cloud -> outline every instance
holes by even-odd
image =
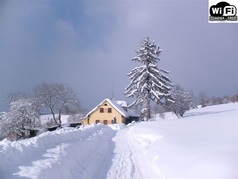
[[[133,63],[130,59],[135,56],[135,52],[140,46],[140,42],[146,35],[162,47],[161,61],[159,63],[160,68],[171,71],[170,76],[175,84],[179,84],[185,88],[195,91],[206,91],[211,95],[219,95],[234,93],[238,89],[235,74],[238,56],[237,52],[238,44],[237,26],[226,24],[208,24],[207,5],[204,1],[196,1],[192,2],[184,1],[179,2],[171,1],[127,1],[66,1],[36,1],[29,3],[29,1],[1,1],[0,7],[2,28],[0,30],[2,57],[0,61],[1,109],[5,106],[4,99],[8,93],[20,90],[29,91],[36,85],[42,82],[53,82],[66,83],[77,92],[82,102],[83,107],[91,108],[104,98],[111,97],[112,91],[117,99],[125,99],[123,92],[129,81],[126,75],[130,70],[141,64]],[[217,80],[222,78],[231,80]]]
[[[60,38],[60,43],[67,45],[70,44],[74,44],[77,39],[77,33],[73,26],[68,22],[60,19],[55,22],[55,24],[56,32]]]

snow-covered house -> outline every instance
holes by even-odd
[[[132,120],[138,121],[139,120],[139,116],[134,113],[128,112],[131,111],[127,109],[127,105],[126,102],[122,101],[116,101],[109,99],[105,99],[98,105],[87,114],[86,117],[82,120],[82,124],[87,124],[100,123],[105,124],[122,123],[126,124],[130,122],[132,122]]]

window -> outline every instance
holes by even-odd
[[[112,113],[112,108],[108,108],[108,113]]]
[[[100,120],[96,120],[96,124],[100,123]]]
[[[100,108],[100,113],[104,113],[104,108]]]
[[[104,106],[107,106],[107,104],[104,104]]]
[[[107,120],[103,120],[103,124],[107,125],[108,123],[108,121]]]

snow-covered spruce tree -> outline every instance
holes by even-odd
[[[151,42],[148,36],[142,41],[140,49],[136,51],[137,56],[135,56],[131,61],[139,62],[143,64],[142,66],[134,68],[128,75],[130,79],[130,83],[125,89],[124,94],[128,97],[136,97],[136,99],[130,106],[142,104],[143,106],[141,113],[142,117],[147,121],[150,117],[150,104],[151,100],[157,103],[157,104],[161,104],[167,100],[173,102],[170,92],[171,88],[171,80],[166,76],[169,72],[158,68],[157,64],[160,59],[158,58],[161,52],[160,47],[153,42]]]

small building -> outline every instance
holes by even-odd
[[[49,127],[46,128],[47,131],[53,131],[58,130],[56,129],[60,127],[57,125]]]
[[[37,129],[37,127],[25,126],[23,127],[24,131],[24,135],[30,138],[33,137],[35,137],[40,130],[39,126]]]
[[[69,127],[74,127],[75,128],[81,126],[81,122],[71,122],[70,124],[69,122]]]
[[[87,114],[85,118],[81,121],[83,125],[84,124],[88,124],[99,123],[105,124],[122,123],[126,124],[132,121],[132,118],[136,121],[140,120],[138,115],[130,116],[129,112],[127,111],[127,107],[125,104],[125,102],[119,101],[118,102],[110,99],[105,99],[98,105]]]

